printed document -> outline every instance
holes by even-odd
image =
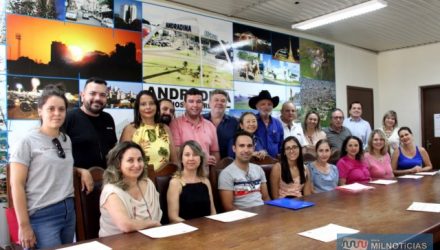
[[[308,237],[313,239],[325,242],[329,242],[333,241],[337,239],[337,234],[355,234],[359,232],[359,230],[352,229],[347,227],[340,226],[335,224],[328,224],[328,225],[314,229],[307,231],[299,233],[298,234],[302,236]]]
[[[174,224],[157,227],[152,228],[143,230],[139,230],[139,232],[152,238],[162,238],[192,232],[198,229],[198,228],[182,223],[176,223],[178,224]]]
[[[214,215],[206,216],[207,218],[223,222],[231,222],[239,220],[248,218],[257,215],[256,213],[247,212],[247,211],[238,210],[234,210],[234,211],[227,212]]]

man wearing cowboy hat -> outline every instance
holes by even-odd
[[[258,128],[255,134],[262,140],[264,148],[271,156],[276,158],[278,154],[282,144],[284,136],[283,126],[279,120],[271,116],[272,111],[279,103],[279,96],[272,97],[268,90],[262,90],[257,97],[255,96],[249,99],[249,106],[253,109],[260,111],[257,115]]]

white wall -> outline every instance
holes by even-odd
[[[416,142],[421,146],[421,109],[420,86],[440,84],[440,43],[381,53],[378,55],[379,95],[379,103],[380,115],[391,109],[396,111],[398,115],[399,126],[407,126],[411,128],[414,134]]]
[[[343,110],[346,117],[349,115],[346,113],[347,107],[347,100],[346,89],[347,85],[368,88],[372,88],[374,96],[374,108],[375,110],[374,115],[375,122],[379,119],[380,115],[378,111],[379,102],[378,104],[378,79],[377,54],[368,51],[339,44],[334,44],[335,46],[336,95],[336,99],[337,107]]]

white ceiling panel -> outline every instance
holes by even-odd
[[[440,38],[440,0],[386,0],[388,4],[386,8],[370,13],[306,31],[296,32],[308,34],[329,40],[358,47],[377,52],[392,50],[439,42]],[[171,0],[170,2],[226,16],[274,26],[289,30],[292,24],[352,6],[367,1],[364,0],[258,0]]]

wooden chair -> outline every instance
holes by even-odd
[[[15,212],[14,207],[14,201],[12,200],[11,179],[11,170],[9,164],[7,164],[6,167],[6,191],[8,199],[8,205],[6,213],[6,219],[8,223],[9,234],[10,244],[11,249],[22,249],[20,245],[16,243],[18,239],[18,224],[16,217],[12,214]],[[13,224],[17,223],[16,225]]]
[[[12,208],[14,207],[13,204],[12,193],[10,183],[10,166],[8,163],[6,166],[6,181],[7,187],[6,185],[7,194],[8,204],[8,208]]]
[[[261,166],[264,165],[272,165],[278,162],[278,159],[274,158],[269,155],[266,155],[263,159],[259,159],[255,157],[252,157],[250,161],[250,162]]]
[[[161,221],[161,224],[168,224],[169,222],[167,204],[167,193],[169,185],[170,180],[173,174],[178,170],[178,166],[173,163],[169,163],[155,171],[153,165],[148,165],[148,175],[155,185],[157,190],[159,194],[159,200],[161,209],[163,213]]]
[[[74,174],[74,187],[75,199],[76,221],[76,237],[77,241],[81,241],[96,238],[98,238],[99,234],[100,224],[100,208],[99,204],[103,183],[103,177],[104,169],[100,167],[93,167],[89,169],[92,176],[94,183],[94,188],[92,192],[88,194],[85,192],[81,191],[81,179],[78,174]]]
[[[210,166],[209,177],[213,198],[214,203],[217,213],[220,213],[224,211],[221,201],[218,188],[218,177],[221,171],[229,165],[234,161],[231,157],[226,157],[222,159],[214,166]]]
[[[271,156],[267,155],[265,158],[261,159],[261,160],[254,157],[252,157],[251,162],[252,163],[259,165],[263,170],[265,172],[265,176],[266,176],[268,192],[270,197],[272,197],[271,188],[271,184],[270,177],[273,165],[278,162],[278,159],[272,158]]]
[[[270,177],[273,165],[274,164],[267,164],[265,165],[261,165],[261,169],[262,168],[264,172],[266,177],[267,183],[266,182],[268,191],[270,197],[272,197],[271,188],[271,184]]]
[[[6,166],[6,183],[7,195],[8,203],[7,207],[8,211],[6,211],[8,226],[9,226],[10,244],[10,249],[14,250],[23,249],[20,245],[16,243],[16,237],[18,240],[18,222],[17,225],[8,225],[11,223],[16,223],[17,221],[15,216],[11,214],[7,214],[14,212],[14,206],[12,196],[12,192],[10,182],[10,166],[8,163]],[[11,229],[15,231],[14,227],[16,227],[16,232],[11,232]],[[13,236],[12,235],[13,233],[17,235]]]
[[[303,159],[304,163],[311,162],[315,161],[316,159],[316,154],[307,153],[303,155]]]
[[[332,150],[332,153],[328,162],[328,163],[336,165],[336,164],[340,157],[340,151],[338,150]]]

